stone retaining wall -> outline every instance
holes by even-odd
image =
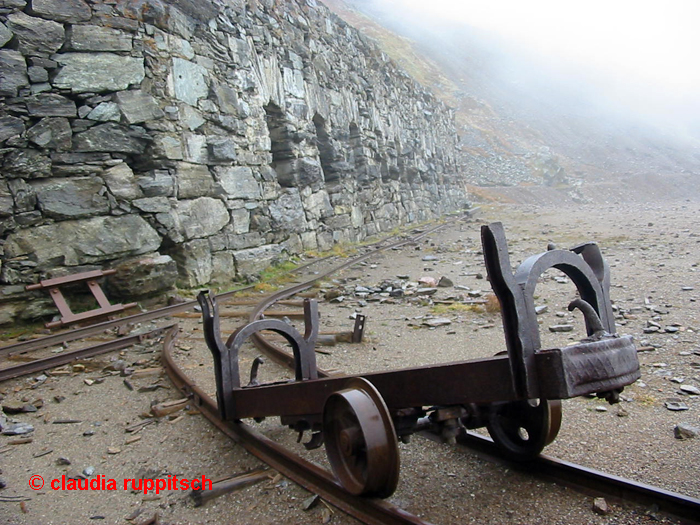
[[[37,301],[29,310],[24,286],[37,280],[98,268],[117,268],[131,277],[114,284],[112,294],[134,297],[179,286],[192,287],[250,277],[282,255],[331,248],[335,242],[355,242],[403,224],[429,219],[464,206],[466,195],[459,172],[453,114],[387,58],[378,47],[313,0],[168,0],[0,0],[0,227],[2,258],[0,281],[0,324],[40,314]]]

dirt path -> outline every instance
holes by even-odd
[[[700,436],[682,441],[673,437],[676,424],[700,427],[700,396],[689,393],[700,386],[700,320],[698,316],[700,245],[700,205],[682,201],[653,206],[637,204],[601,206],[573,205],[562,211],[531,205],[484,206],[476,219],[431,236],[419,245],[386,252],[321,284],[321,294],[333,289],[345,297],[342,302],[321,301],[322,330],[350,330],[355,311],[367,315],[367,338],[361,345],[337,344],[318,356],[319,366],[353,373],[488,356],[504,349],[500,316],[476,306],[436,306],[436,301],[480,300],[489,289],[480,252],[479,224],[497,220],[504,222],[514,265],[529,255],[543,251],[550,241],[563,248],[589,240],[597,240],[611,266],[618,331],[634,335],[637,345],[650,350],[640,354],[643,378],[624,392],[624,402],[611,408],[594,399],[565,400],[563,428],[547,454],[698,497]],[[306,512],[302,506],[310,494],[284,479],[274,478],[195,509],[185,490],[167,490],[157,495],[123,489],[124,479],[221,478],[262,466],[259,462],[215,431],[200,415],[182,410],[130,432],[130,427],[149,419],[150,406],[180,397],[161,372],[158,357],[160,343],[142,345],[55,370],[43,382],[24,377],[0,384],[3,405],[17,408],[32,403],[39,410],[5,417],[35,427],[28,435],[0,437],[0,476],[6,484],[0,496],[26,496],[27,502],[0,502],[0,524],[145,523],[157,513],[161,523],[322,523],[355,523],[350,518],[321,504]],[[436,523],[655,523],[645,509],[613,507],[610,516],[594,514],[591,498],[485,462],[468,453],[416,438],[409,444],[401,444],[401,481],[392,501]],[[565,308],[574,295],[574,286],[554,271],[538,287],[539,303],[548,309],[540,317],[544,347],[566,344],[583,337],[583,323]],[[213,393],[213,376],[198,319],[178,319],[182,326],[178,356],[186,370]],[[429,298],[366,294],[362,289],[444,275],[454,283]],[[49,480],[91,472],[87,479],[116,480],[117,491],[52,491]],[[273,419],[260,424],[271,436],[300,452],[294,434]],[[264,381],[286,376],[286,372],[266,363],[260,376]],[[430,315],[448,318],[451,324],[430,328],[423,323]],[[41,475],[47,483],[41,491],[28,488],[30,476]],[[550,333],[549,325],[573,323],[574,332]],[[226,335],[242,322],[232,316],[221,324]],[[313,460],[326,465],[323,449],[307,454]],[[246,370],[256,353],[246,350],[241,369]],[[671,411],[665,406],[668,402],[685,404],[687,411]],[[125,378],[118,370],[125,365],[138,372]],[[11,444],[28,436],[32,442]]]

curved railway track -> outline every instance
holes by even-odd
[[[354,496],[345,491],[331,473],[287,450],[243,422],[222,421],[215,401],[187,377],[174,361],[172,352],[178,329],[176,324],[127,338],[77,351],[76,357],[66,353],[62,357],[69,360],[124,347],[117,345],[127,343],[133,344],[144,338],[165,334],[163,353],[163,363],[172,381],[218,429],[285,476],[362,522],[370,524],[426,524],[427,522],[383,500]],[[467,448],[485,458],[585,492],[658,508],[662,511],[678,518],[684,523],[700,523],[700,500],[641,483],[610,475],[543,455],[528,463],[517,463],[504,458],[490,439],[466,432],[458,436],[458,446]],[[18,344],[0,348],[0,356],[21,354],[93,335],[115,327],[157,319],[191,309],[197,301],[188,302]],[[249,321],[260,319],[264,311],[273,304],[309,288],[317,281],[369,258],[381,251],[413,243],[445,226],[443,224],[390,244],[376,245],[364,253],[314,277],[268,296],[251,311]],[[295,357],[259,334],[254,334],[250,339],[267,356],[284,366],[293,367]],[[0,371],[0,380],[56,366],[60,363],[40,359]],[[217,299],[226,299],[249,287],[245,287],[218,295]],[[316,260],[297,269],[296,272],[320,261]],[[430,439],[439,440],[439,436],[423,433]],[[319,377],[329,376],[327,372],[318,370]]]

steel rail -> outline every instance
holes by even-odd
[[[487,459],[507,465],[515,469],[537,474],[547,479],[578,490],[607,496],[616,499],[644,505],[656,505],[662,511],[679,518],[688,523],[700,523],[700,500],[646,484],[623,478],[547,456],[542,455],[535,460],[524,464],[511,461],[502,456],[493,442],[488,438],[467,432],[457,438],[460,445],[475,451]],[[320,279],[365,260],[381,251],[415,242],[421,238],[440,229],[446,225],[438,226],[413,237],[375,249],[311,279],[280,291],[264,299],[251,312],[249,319],[250,323],[260,318],[264,311],[277,301],[286,298],[311,286]],[[256,347],[275,361],[290,368],[294,368],[294,357],[273,343],[265,339],[262,334],[256,333],[250,337]],[[319,377],[328,377],[328,373],[319,368],[318,373]]]
[[[360,263],[385,250],[396,248],[409,244],[414,244],[422,238],[441,229],[463,217],[459,216],[446,223],[437,225],[415,235],[389,244],[385,246],[376,246],[380,243],[375,244],[373,249],[323,273],[316,275],[311,279],[282,290],[271,295],[259,303],[256,307],[252,309],[249,318],[249,323],[259,319],[271,305],[280,300],[284,299],[311,287],[315,282],[328,276]],[[267,340],[259,333],[254,333],[250,338],[254,345],[269,358],[281,365],[294,369],[294,357],[277,345]],[[318,368],[318,377],[329,377],[330,374],[322,369]]]
[[[5,346],[0,348],[0,356],[7,355],[16,355],[61,344],[95,335],[107,330],[129,324],[136,324],[162,318],[192,309],[197,305],[197,300],[190,300],[185,302],[140,313],[79,328],[75,328],[68,331]],[[256,284],[251,284],[216,295],[219,301],[225,300],[241,292],[254,288]],[[313,260],[292,270],[291,273],[297,272],[323,261],[327,260],[333,256],[328,256]]]
[[[83,348],[65,352],[33,361],[5,368],[0,370],[0,381],[2,381],[24,375],[42,371],[69,363],[77,359],[91,357],[111,351],[122,349],[152,338],[158,337],[176,325],[169,325],[146,332],[132,335]]]
[[[255,430],[241,421],[224,421],[220,419],[216,402],[198,386],[191,381],[175,362],[172,353],[177,332],[177,326],[166,333],[163,350],[163,364],[170,379],[185,396],[192,399],[195,405],[205,417],[221,431],[242,446],[249,452],[272,467],[280,473],[311,492],[319,495],[326,501],[351,516],[365,523],[373,525],[429,525],[429,523],[410,513],[381,499],[371,499],[351,495],[338,484],[332,474],[286,449]]]
[[[505,458],[491,439],[471,432],[465,432],[457,436],[457,441],[460,446],[478,454],[481,458],[498,463],[518,471],[533,474],[583,492],[604,496],[616,500],[630,502],[650,506],[656,505],[661,511],[683,520],[687,523],[700,523],[700,499],[698,499],[640,482],[605,473],[601,471],[542,454],[530,462],[517,462]],[[431,435],[430,440],[440,441],[439,436]]]

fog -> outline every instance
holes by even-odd
[[[624,174],[645,173],[700,173],[700,63],[695,55],[700,51],[700,33],[695,26],[700,18],[700,3],[685,1],[611,1],[591,0],[584,2],[545,0],[516,1],[498,0],[344,0],[346,4],[414,43],[415,47],[440,66],[462,97],[484,102],[507,141],[516,144],[521,129],[532,131],[533,142],[514,147],[532,151],[545,144],[560,156],[576,160],[583,171]]]
[[[372,14],[394,29],[425,45],[444,27],[459,42],[459,28],[473,50],[488,54],[493,62],[490,67],[506,83],[537,90],[549,85],[568,101],[573,97],[586,104],[597,103],[602,111],[623,113],[650,123],[697,132],[700,119],[700,64],[696,55],[700,49],[700,31],[696,28],[700,15],[700,3],[692,1],[668,1],[592,0],[584,2],[553,0],[514,1],[502,0],[355,0],[352,4]]]

